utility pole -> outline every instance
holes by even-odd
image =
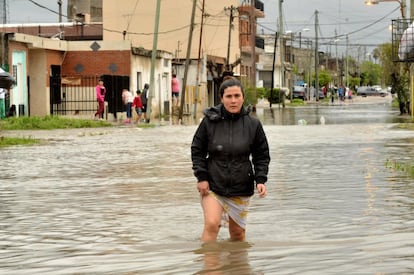
[[[318,42],[318,10],[315,10],[315,95],[316,101],[319,101],[319,67],[319,61]]]
[[[284,87],[284,55],[283,30],[283,19],[282,6],[283,0],[279,0],[279,29],[278,31],[279,35],[279,39],[280,65],[280,70],[281,68],[280,75],[280,83],[279,102],[280,100],[280,92],[282,91],[282,87]]]
[[[272,105],[273,96],[274,82],[274,76],[275,66],[276,54],[277,46],[278,34],[277,32],[275,33],[274,46],[273,58],[272,71],[271,88],[270,95],[269,106],[271,109]]]
[[[59,23],[62,23],[62,0],[58,0],[57,2],[59,6]]]
[[[158,33],[159,24],[160,12],[161,0],[157,0],[156,12],[154,28],[153,44],[152,51],[151,61],[150,82],[150,87],[148,92],[147,111],[148,120],[152,119],[151,118],[151,108],[152,110],[151,101],[155,90],[154,88],[155,80],[154,76],[155,72],[155,65],[157,49]],[[160,117],[161,119],[161,113],[160,115],[159,113]]]
[[[174,72],[177,74],[178,74],[177,69],[177,64],[179,60],[179,56],[181,51],[180,48],[180,42],[178,39],[177,44],[177,49],[175,51],[175,57],[174,57],[176,64],[174,68]]]
[[[7,0],[3,0],[2,3],[3,1],[3,16],[2,20],[3,24],[7,24]]]
[[[192,10],[191,21],[190,26],[188,43],[187,47],[186,58],[185,66],[184,77],[182,85],[181,100],[179,114],[179,121],[182,121],[183,115],[183,109],[185,101],[185,94],[187,82],[188,69],[190,61],[190,57],[192,44],[192,40],[194,28],[195,14],[197,2],[197,0],[193,0],[193,5]]]
[[[62,22],[62,0],[58,0],[57,3],[59,6],[59,23],[63,23]],[[59,24],[59,39],[62,39],[63,35],[62,37],[62,28],[61,24]]]
[[[309,64],[308,62],[309,67],[308,80],[307,91],[307,95],[309,101],[311,98],[310,90],[312,78],[312,58],[313,44],[312,40],[307,40],[308,44],[309,54]]]
[[[230,10],[229,22],[228,39],[227,52],[226,67],[226,71],[231,71],[230,64],[230,56],[231,38],[231,32],[233,25],[234,16],[233,15],[233,11],[237,9],[232,5],[229,8],[225,7],[224,9],[225,11]]]
[[[251,42],[251,68],[252,66],[251,84],[254,89],[256,89],[256,50],[255,52],[256,44],[256,28],[255,23],[256,25],[255,7],[255,0],[251,0],[250,17],[250,22]]]
[[[348,78],[349,64],[349,60],[348,56],[349,54],[348,50],[349,46],[349,42],[348,33],[346,36],[346,62],[345,79],[345,83],[347,88],[349,85],[348,81],[349,77]]]
[[[197,102],[199,91],[199,74],[201,59],[201,52],[202,38],[204,19],[205,0],[203,0],[202,4],[201,23],[199,41],[198,58],[197,62],[196,81],[196,86],[194,102],[194,112],[193,116],[194,122],[196,122],[197,108]],[[228,60],[227,63],[228,65]]]
[[[410,0],[410,9],[409,18],[411,19],[410,22],[411,23],[412,23],[412,19],[414,16],[414,0]],[[406,5],[405,6],[406,8]]]
[[[339,68],[338,51],[338,44],[337,31],[335,28],[335,48],[336,62],[336,66],[337,82],[338,87],[339,85]]]

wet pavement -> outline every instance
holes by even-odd
[[[403,173],[386,167],[387,160],[413,164],[414,154],[414,132],[396,128],[396,122],[407,121],[385,101],[372,103],[326,106],[315,105],[298,108],[259,108],[257,114],[262,121],[269,140],[272,158],[268,183],[269,195],[263,199],[253,196],[247,227],[247,242],[233,243],[227,241],[227,230],[221,230],[219,243],[203,246],[199,240],[203,221],[195,179],[191,172],[190,145],[196,126],[165,125],[149,129],[124,126],[110,128],[43,131],[15,131],[2,134],[37,137],[45,140],[40,145],[11,147],[1,150],[2,162],[0,169],[0,274],[414,274],[414,222],[412,216],[414,205],[414,180]],[[298,120],[305,120],[308,125],[298,125]],[[325,124],[320,124],[323,116]]]

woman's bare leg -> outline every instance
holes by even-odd
[[[201,239],[204,242],[211,242],[216,241],[219,231],[221,222],[221,218],[223,211],[223,209],[219,202],[210,194],[202,197],[202,202],[201,202],[204,214],[204,227]]]
[[[237,224],[230,216],[229,219],[229,227],[230,239],[233,241],[245,241],[245,229],[244,229]]]

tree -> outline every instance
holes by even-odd
[[[390,43],[386,43],[381,45],[377,48],[379,52],[379,58],[380,64],[382,68],[382,78],[384,82],[384,84],[388,86],[393,84],[392,83],[391,75],[395,74],[399,75],[400,71],[400,64],[396,62],[393,62],[392,55],[392,44]]]
[[[331,74],[326,70],[321,70],[319,73],[319,87],[322,87],[330,83],[332,79],[331,76]]]
[[[400,109],[400,113],[403,114],[408,112],[407,107],[410,98],[409,93],[408,68],[402,63],[394,62],[392,58],[392,43],[386,43],[379,46],[380,57],[379,57],[381,65],[383,69],[383,79],[385,84],[392,87],[392,92],[397,94],[398,101]]]
[[[364,61],[361,65],[361,85],[366,86],[378,85],[380,84],[380,80],[381,74],[382,73],[381,66],[370,61]]]

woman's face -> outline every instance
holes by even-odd
[[[239,113],[242,107],[244,101],[244,97],[241,88],[237,86],[232,86],[225,89],[221,101],[225,108],[229,113]]]

